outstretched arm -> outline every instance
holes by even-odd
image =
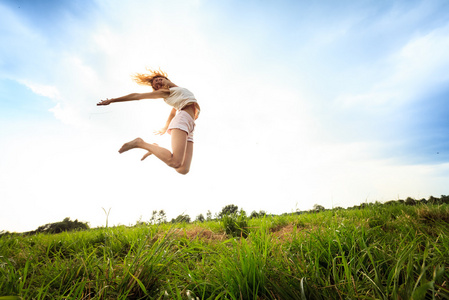
[[[176,110],[174,107],[171,111],[169,116],[164,127],[162,129],[155,131],[154,130],[154,134],[162,135],[165,134],[168,128],[170,123],[175,116],[176,114]]]
[[[168,89],[159,89],[159,90],[147,93],[134,93],[124,96],[117,98],[113,98],[100,101],[97,105],[108,105],[115,102],[121,102],[137,100],[148,99],[152,99],[165,98],[169,96],[170,92]]]

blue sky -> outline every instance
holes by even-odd
[[[0,68],[0,197],[7,208],[0,213],[0,230],[19,231],[32,230],[43,224],[69,217],[89,222],[93,226],[104,225],[105,217],[102,208],[111,209],[110,224],[134,224],[137,219],[149,220],[152,210],[164,209],[170,218],[186,212],[193,218],[210,210],[214,213],[231,202],[248,211],[261,210],[278,213],[309,209],[315,204],[348,207],[367,201],[384,201],[406,197],[425,198],[448,193],[449,165],[449,3],[445,1],[224,1],[183,0],[155,1],[12,1],[0,1],[0,42]],[[155,159],[139,162],[142,155],[138,150],[121,155],[116,152],[123,143],[138,136],[169,147],[170,137],[151,135],[163,125],[170,110],[162,101],[151,100],[100,107],[94,105],[101,99],[149,90],[132,82],[129,75],[144,71],[144,67],[163,68],[177,85],[186,87],[196,95],[203,110],[197,123],[195,149],[192,170],[187,176],[180,176]]]

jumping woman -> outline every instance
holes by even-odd
[[[185,88],[179,87],[169,80],[166,73],[160,70],[156,71],[149,70],[150,74],[135,74],[134,79],[139,85],[148,85],[153,88],[153,92],[145,93],[133,93],[122,97],[103,100],[96,105],[108,105],[112,103],[146,99],[157,99],[162,98],[168,104],[173,107],[164,128],[154,133],[162,135],[167,132],[171,135],[172,152],[154,143],[152,144],[146,142],[139,137],[123,145],[119,151],[119,154],[135,148],[140,148],[149,151],[140,159],[143,160],[150,155],[153,154],[158,158],[181,174],[187,174],[190,168],[193,152],[193,134],[195,126],[195,121],[198,117],[200,108],[193,94]]]

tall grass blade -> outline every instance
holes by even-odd
[[[143,284],[138,278],[133,275],[134,274],[129,273],[129,275],[131,275],[133,279],[137,282],[140,287],[145,294],[146,295],[148,295],[148,292]]]

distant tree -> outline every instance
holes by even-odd
[[[263,210],[259,210],[261,211],[257,212],[254,210],[253,210],[250,215],[250,218],[257,218],[266,216],[266,212]]]
[[[405,204],[411,206],[412,206],[417,204],[416,200],[410,197],[408,197],[407,199],[406,197]]]
[[[176,217],[176,219],[172,219],[171,223],[190,223],[191,221],[191,219],[189,215],[187,215],[181,214]]]
[[[152,213],[152,215],[150,219],[150,223],[152,224],[156,224],[157,218],[157,212],[158,214],[157,210],[153,210]]]
[[[384,205],[394,205],[398,203],[394,200],[390,200],[386,202],[385,201]]]
[[[432,196],[430,196],[428,200],[428,203],[431,204],[436,204],[440,203],[440,199]]]
[[[205,221],[205,219],[203,215],[204,214],[201,214],[196,217],[196,221],[203,222]]]
[[[250,218],[258,218],[259,216],[259,214],[254,210],[253,210],[250,215]]]
[[[444,203],[449,204],[449,195],[441,195],[441,199],[440,197],[441,203]]]
[[[313,209],[316,213],[317,212],[324,211],[325,209],[324,207],[318,204],[314,204]]]
[[[211,221],[212,219],[212,214],[210,210],[208,210],[206,215],[206,219],[207,221]]]
[[[159,224],[166,223],[167,219],[166,221],[166,214],[164,210],[160,210],[158,213],[157,222]]]
[[[222,208],[222,210],[219,214],[219,216],[220,218],[224,216],[225,215],[234,214],[238,212],[238,206],[231,204],[230,205],[226,205],[226,206]]]
[[[426,204],[427,202],[428,201],[424,198],[423,198],[418,201],[422,204]]]
[[[89,225],[87,223],[81,222],[80,222],[76,219],[75,221],[71,221],[69,217],[67,217],[61,222],[51,223],[38,227],[38,229],[34,231],[30,232],[30,234],[39,233],[59,233],[67,231],[84,230],[89,229]]]

